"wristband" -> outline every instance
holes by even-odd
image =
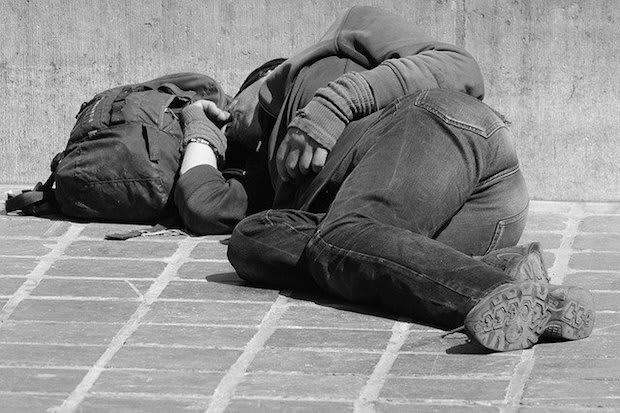
[[[209,146],[212,150],[215,156],[218,167],[223,166],[224,158],[219,152],[215,145],[208,140],[204,138],[198,137],[194,137],[184,141],[184,151],[189,143],[198,143]]]

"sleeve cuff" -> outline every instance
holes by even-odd
[[[193,138],[201,138],[205,139],[211,143],[222,158],[226,154],[227,142],[225,136],[207,117],[202,109],[196,106],[190,105],[184,108],[181,114],[181,124],[184,135],[184,143]]]
[[[289,127],[294,127],[304,132],[314,139],[319,144],[328,150],[331,150],[342,133],[346,126],[346,122],[328,108],[319,102],[313,99],[302,110],[298,111],[297,115],[289,125]]]

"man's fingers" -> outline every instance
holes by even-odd
[[[298,164],[300,159],[300,150],[296,148],[292,148],[289,152],[286,159],[285,166],[285,170],[289,179],[294,179],[299,176]]]
[[[286,136],[278,149],[276,156],[276,168],[279,175],[283,181],[288,182],[288,176],[286,172],[285,162],[287,158],[288,154],[288,140]]]
[[[314,142],[307,134],[294,128],[290,128],[287,133],[278,149],[276,156],[276,167],[279,175],[285,182],[303,175],[308,175],[311,171],[318,173],[323,167],[326,161],[328,151]]]
[[[312,158],[311,165],[313,172],[317,173],[320,172],[325,164],[328,153],[328,152],[325,148],[319,147],[318,147],[314,153],[313,157]]]
[[[309,173],[314,152],[313,151],[313,147],[310,145],[305,145],[304,149],[299,160],[298,165],[299,172],[304,175],[306,175]]]
[[[201,100],[197,102],[202,106],[203,110],[209,119],[213,121],[217,121],[222,122],[227,121],[230,116],[229,113],[219,108],[214,102],[206,100]]]

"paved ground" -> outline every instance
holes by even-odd
[[[104,234],[127,228],[119,225],[86,224],[26,217],[0,215],[0,396],[0,412],[57,411],[121,411],[168,412],[190,410],[214,412],[369,411],[407,412],[412,411],[620,411],[620,204],[558,203],[534,202],[524,241],[542,241],[553,282],[576,284],[592,289],[597,301],[597,323],[592,338],[576,342],[540,344],[526,351],[489,354],[457,334],[441,339],[441,331],[389,317],[324,297],[244,286],[227,261],[222,237],[143,237],[123,242],[102,240]]]

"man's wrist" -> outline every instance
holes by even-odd
[[[213,152],[215,156],[217,163],[218,167],[222,166],[224,162],[224,156],[220,153],[218,149],[212,142],[207,139],[200,137],[192,137],[185,140],[183,148],[185,150],[189,144],[199,144],[208,146]]]
[[[183,130],[184,136],[182,143],[183,150],[191,140],[199,143],[203,140],[208,143],[215,152],[219,163],[219,158],[224,159],[227,145],[226,138],[220,129],[212,122],[208,118],[200,106],[190,105],[183,109],[181,117],[181,125]]]

